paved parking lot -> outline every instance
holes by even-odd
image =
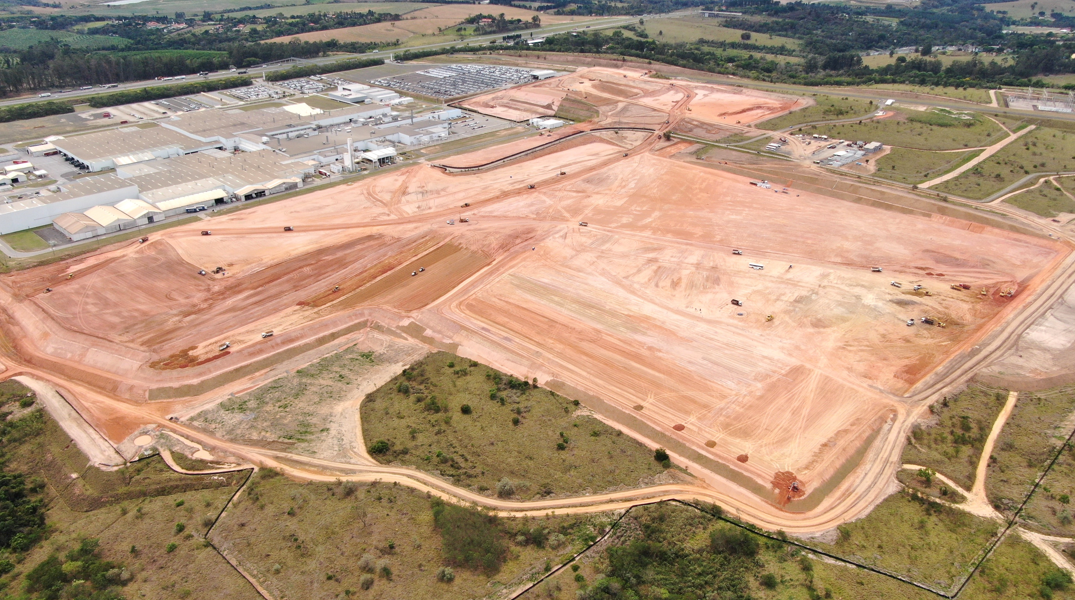
[[[533,80],[530,70],[511,67],[468,64],[456,64],[439,66],[412,73],[372,80],[372,84],[437,98],[449,98],[473,94],[497,88],[525,83]]]

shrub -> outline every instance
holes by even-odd
[[[747,557],[752,557],[756,556],[759,550],[759,545],[757,539],[749,533],[738,529],[732,530],[721,529],[711,533],[710,538],[710,544],[711,550],[715,552]]]
[[[1067,494],[1063,494],[1058,497],[1058,501],[1063,504],[1069,504],[1070,502],[1070,496]]]
[[[664,448],[657,448],[654,452],[654,458],[657,462],[662,463],[666,461],[670,460],[669,456],[667,452]]]
[[[385,440],[379,440],[370,446],[369,451],[372,454],[382,455],[387,453],[389,451],[390,447],[389,443]]]
[[[778,585],[778,581],[775,575],[771,573],[766,573],[761,576],[760,580],[760,584],[764,587],[768,589],[775,589]]]
[[[497,484],[496,491],[498,497],[505,498],[513,496],[515,492],[514,484],[506,478],[502,478]]]
[[[462,414],[467,415],[473,414],[472,413],[472,409],[470,405],[468,404],[463,404],[460,408]]]
[[[513,426],[517,426],[520,424],[520,420],[518,416],[516,416],[512,418],[512,422]]]
[[[374,576],[367,574],[361,576],[359,583],[361,590],[369,590],[373,585],[375,581]]]
[[[471,509],[455,505],[450,505],[438,500],[433,503],[434,524],[442,536],[442,549],[446,561],[452,566],[461,566],[490,574],[498,571],[507,553],[507,546],[502,539],[503,535],[496,517]]]
[[[371,573],[375,572],[376,568],[376,563],[374,557],[369,554],[364,554],[359,560],[358,565],[361,570],[367,573]]]
[[[22,408],[27,408],[33,405],[36,400],[32,397],[25,397],[19,401],[19,406]]]
[[[171,553],[175,551],[178,547],[178,545],[174,542],[170,542],[166,547],[166,551],[167,553]]]
[[[174,529],[174,534],[178,535],[178,534],[182,533],[185,529],[185,524],[181,522],[175,524]]]
[[[1069,574],[1059,569],[1052,569],[1042,577],[1042,586],[1054,590],[1065,590],[1068,586],[1072,584],[1072,579]]]
[[[378,574],[386,579],[391,580],[392,572],[389,564],[387,560],[382,560],[377,562],[377,570]]]
[[[450,567],[441,567],[436,574],[436,580],[442,582],[447,583],[451,583],[454,579],[454,573]]]

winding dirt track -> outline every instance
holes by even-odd
[[[251,446],[222,439],[187,425],[169,420],[166,411],[177,406],[145,404],[128,400],[83,383],[65,379],[46,369],[33,366],[11,347],[0,347],[0,353],[8,369],[4,376],[28,375],[65,391],[73,406],[89,421],[107,428],[107,423],[123,424],[154,425],[258,466],[276,468],[294,478],[313,481],[351,480],[396,482],[453,501],[487,507],[504,516],[518,517],[556,513],[586,513],[623,509],[639,503],[663,499],[676,499],[716,503],[763,528],[805,534],[823,531],[862,516],[884,497],[898,464],[906,434],[932,398],[968,380],[977,369],[1008,350],[1028,327],[1075,282],[1075,256],[1069,254],[1043,286],[1014,314],[975,347],[948,362],[943,369],[921,381],[897,402],[881,434],[852,476],[827,495],[815,509],[792,514],[716,476],[682,456],[673,457],[700,477],[697,484],[676,484],[572,498],[517,502],[485,497],[414,469],[381,465],[364,456],[357,456],[354,463],[335,462]],[[459,209],[451,208],[410,215],[398,207],[399,197],[390,204],[391,220],[316,225],[303,230],[327,234],[376,227],[427,223],[453,217]],[[694,93],[683,88],[684,96],[672,105],[667,122],[628,153],[632,156],[652,150],[661,140],[660,133],[675,126],[683,118]],[[459,314],[465,291],[480,284],[477,274],[463,281],[431,305],[446,315]],[[624,159],[618,155],[597,161],[555,179],[560,184],[583,180]],[[213,227],[214,235],[254,236],[279,235],[279,227],[224,228]],[[506,268],[529,248],[518,247],[500,256],[483,270],[483,277]],[[492,204],[526,192],[525,184],[515,188],[478,203]],[[15,301],[9,288],[0,293],[0,304],[9,308]],[[166,235],[177,238],[198,236],[195,230],[179,229]],[[483,221],[513,223],[512,217],[484,216]],[[1016,218],[1026,220],[1019,212],[996,208]],[[494,332],[471,332],[494,341]],[[78,363],[75,359],[48,358],[52,361]],[[632,233],[641,240],[646,234]]]

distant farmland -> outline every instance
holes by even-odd
[[[5,48],[13,50],[24,50],[33,45],[47,42],[53,40],[59,43],[66,44],[73,48],[84,49],[99,49],[126,46],[131,42],[124,38],[105,36],[81,34],[65,31],[55,31],[15,28],[0,31],[0,48]]]

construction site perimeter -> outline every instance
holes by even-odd
[[[882,495],[910,425],[932,398],[921,391],[958,370],[978,346],[1029,306],[1069,259],[1071,246],[997,217],[937,207],[909,194],[863,197],[822,187],[809,172],[768,175],[683,153],[693,145],[663,136],[685,119],[739,128],[805,105],[806,100],[712,85],[650,78],[644,71],[596,68],[467,101],[470,109],[526,117],[555,113],[556,98],[581,100],[596,107],[598,118],[543,138],[391,170],[355,182],[212,219],[211,236],[204,224],[184,226],[85,256],[0,277],[0,358],[10,374],[31,374],[61,388],[83,416],[114,444],[121,445],[150,426],[183,428],[179,418],[264,382],[286,364],[311,359],[335,342],[372,331],[419,349],[445,349],[581,400],[600,417],[648,444],[664,446],[711,492],[818,531],[862,512]],[[188,428],[183,434],[225,454],[269,460],[271,454]],[[496,164],[459,174],[450,170]]]

